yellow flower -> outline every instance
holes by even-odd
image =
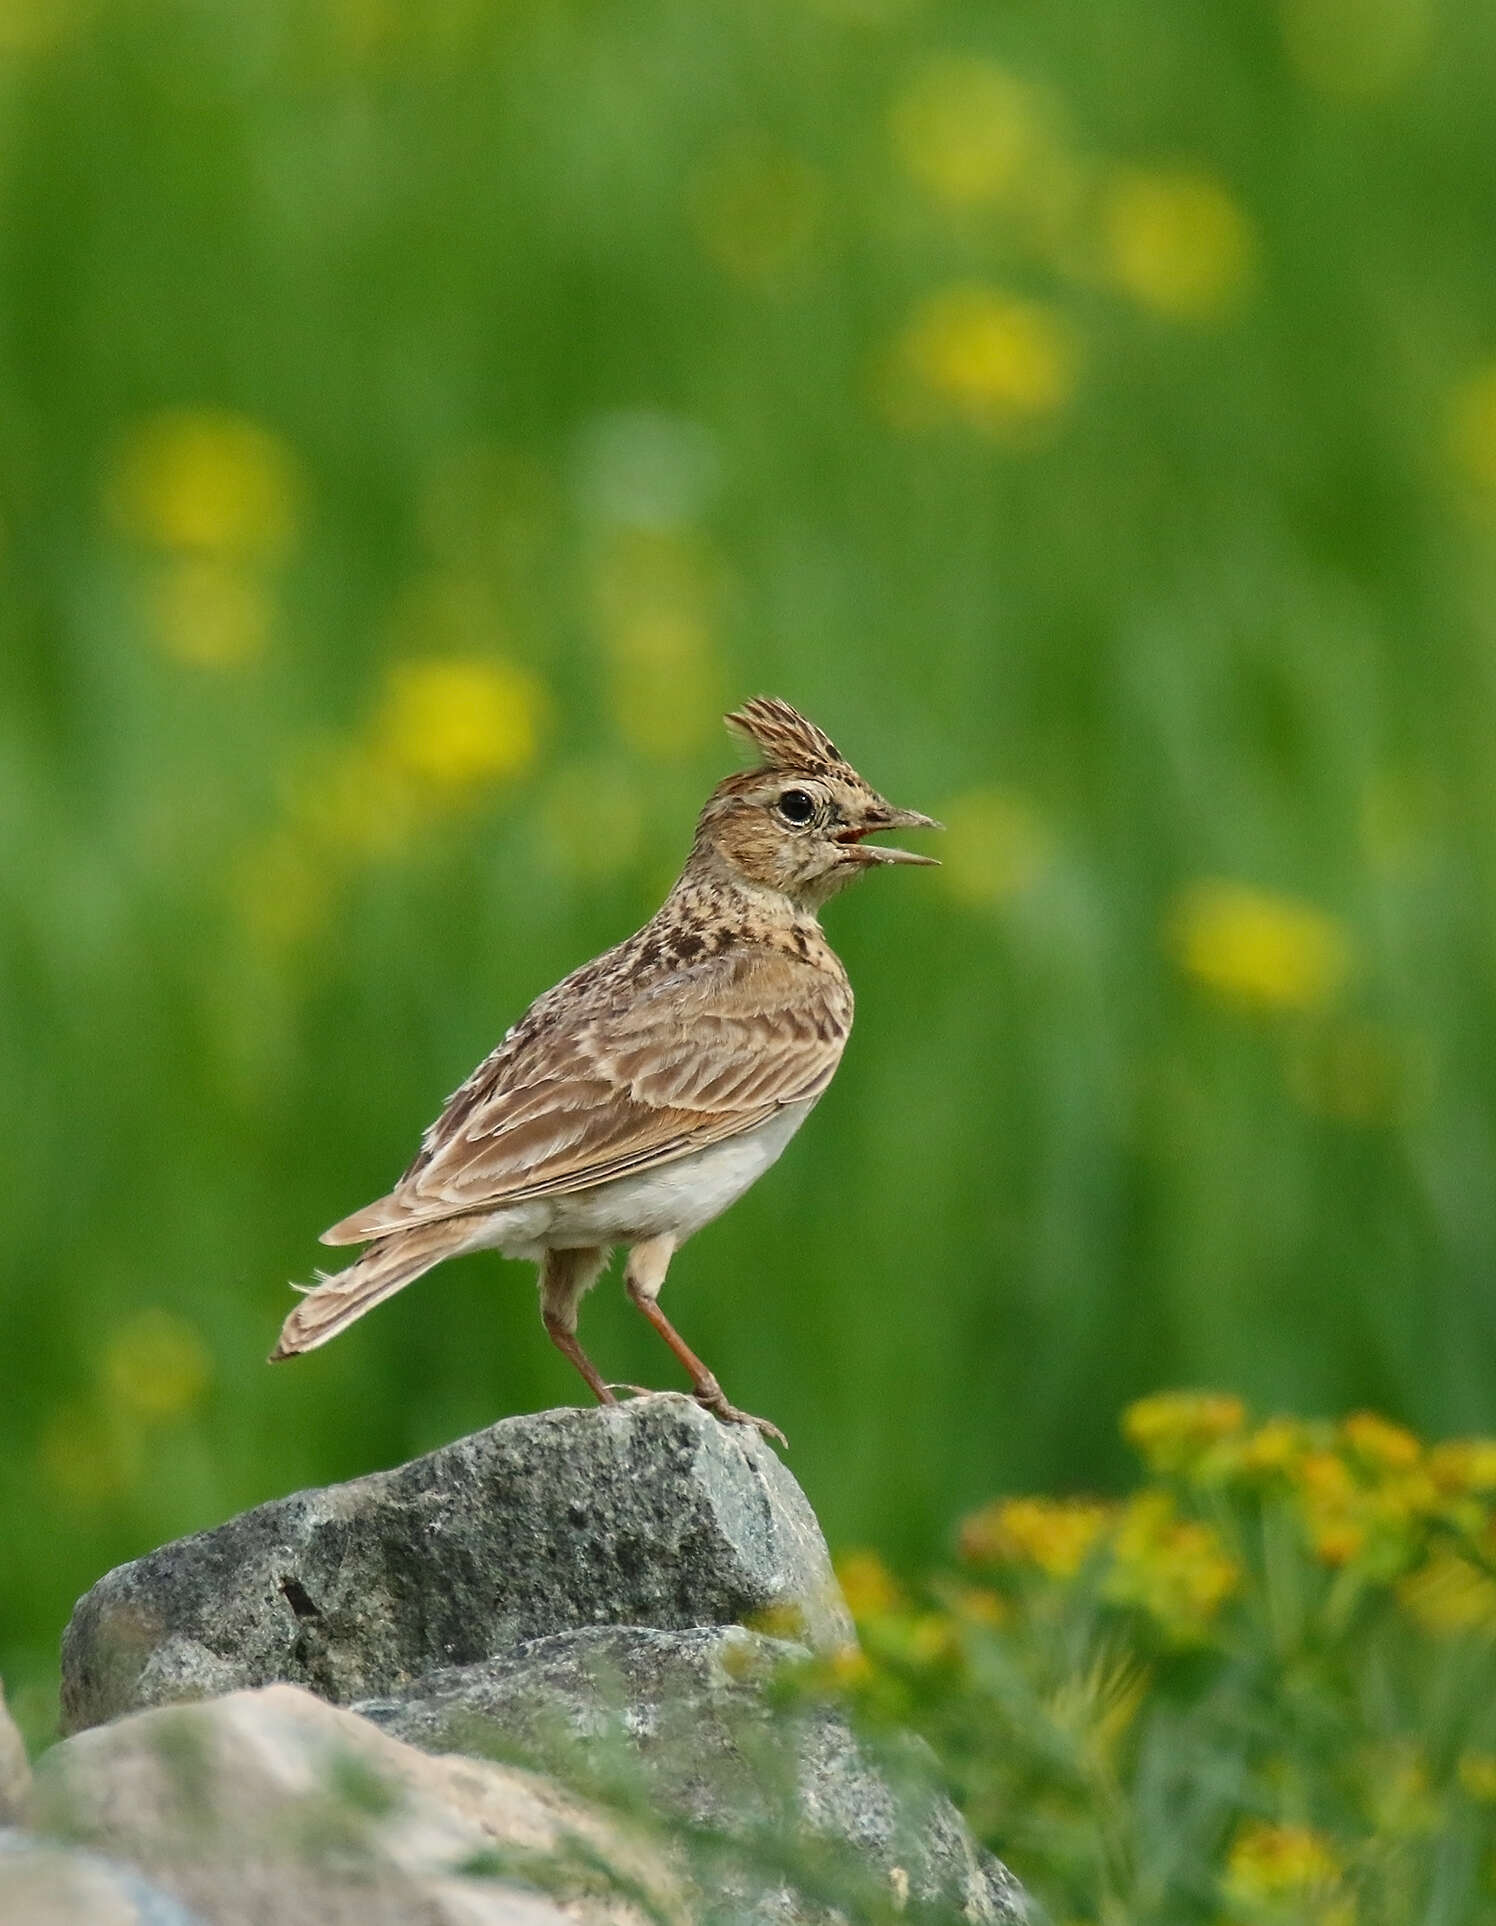
[[[945,288],[924,299],[896,344],[884,399],[897,426],[924,426],[948,418],[991,434],[1004,436],[1047,423],[1071,401],[1079,375],[1079,352],[1073,329],[1059,313],[1044,304],[975,284]]]
[[[875,1551],[863,1549],[841,1554],[835,1561],[836,1574],[848,1606],[854,1617],[861,1620],[884,1616],[898,1609],[903,1600],[899,1588],[883,1561]]]
[[[995,63],[977,56],[945,55],[928,61],[896,100],[891,113],[891,127],[897,151],[912,176],[934,197],[955,205],[993,203],[1008,197],[1033,167],[1045,148],[1042,111],[1034,91]]]
[[[1457,1773],[1461,1786],[1472,1799],[1481,1804],[1496,1804],[1496,1754],[1468,1751],[1461,1754],[1457,1764]]]
[[[186,554],[163,563],[146,579],[144,590],[147,618],[154,638],[166,655],[196,668],[234,669],[261,656],[268,644],[273,622],[273,605],[260,572],[234,562],[197,554]]]
[[[687,192],[696,233],[709,257],[735,279],[750,284],[774,283],[812,257],[825,196],[820,176],[803,158],[758,134],[743,133],[724,142],[694,174]]]
[[[182,1317],[163,1309],[146,1309],[135,1314],[115,1330],[108,1342],[103,1361],[104,1382],[119,1404],[140,1418],[166,1421],[191,1409],[205,1394],[212,1372],[211,1357],[198,1331]]]
[[[1297,1465],[1296,1482],[1299,1505],[1314,1553],[1324,1563],[1339,1567],[1357,1559],[1367,1546],[1370,1524],[1362,1494],[1348,1466],[1335,1451],[1322,1448],[1306,1452]]]
[[[971,1561],[1034,1565],[1049,1576],[1063,1580],[1075,1576],[1114,1517],[1114,1508],[1094,1501],[1024,1497],[998,1500],[964,1520],[960,1540],[962,1556]]]
[[[908,1657],[916,1663],[926,1665],[946,1664],[959,1658],[961,1651],[960,1633],[952,1620],[937,1612],[923,1612],[909,1624],[907,1647]]]
[[[1409,1431],[1370,1412],[1358,1412],[1346,1418],[1340,1428],[1342,1437],[1356,1455],[1370,1468],[1387,1471],[1406,1471],[1417,1465],[1422,1457],[1422,1448],[1417,1438]]]
[[[460,794],[482,784],[523,773],[537,754],[542,687],[526,670],[504,660],[473,657],[409,658],[390,667],[374,737],[378,752],[415,781],[436,793]]]
[[[1124,1414],[1123,1434],[1153,1471],[1165,1473],[1187,1471],[1199,1465],[1212,1446],[1241,1434],[1247,1413],[1241,1399],[1228,1394],[1174,1392],[1157,1394],[1133,1403]]]
[[[1001,1594],[986,1586],[951,1586],[944,1600],[952,1614],[963,1623],[991,1627],[1003,1625],[1010,1617],[1010,1607]]]
[[[1205,1638],[1221,1607],[1240,1587],[1242,1572],[1211,1526],[1178,1516],[1172,1496],[1164,1491],[1141,1491],[1124,1506],[1113,1549],[1113,1562],[1102,1591],[1108,1600],[1142,1609],[1174,1645],[1196,1645]]]
[[[1102,200],[1103,253],[1110,278],[1136,301],[1174,320],[1213,320],[1228,312],[1242,297],[1250,281],[1255,246],[1251,225],[1225,187],[1211,175],[1195,170],[1157,171],[1126,169],[1116,177]]]
[[[1487,505],[1496,502],[1496,362],[1490,362],[1466,378],[1455,391],[1450,401],[1447,432],[1448,453],[1459,480]]]
[[[1361,1555],[1369,1541],[1366,1525],[1348,1514],[1331,1514],[1325,1511],[1311,1521],[1311,1540],[1315,1554],[1324,1564],[1334,1567],[1349,1565]]]
[[[1310,1447],[1310,1429],[1299,1420],[1283,1417],[1276,1417],[1266,1421],[1249,1435],[1240,1448],[1236,1461],[1237,1469],[1246,1474],[1292,1474]]]
[[[1445,1441],[1432,1447],[1428,1455],[1428,1470],[1436,1485],[1443,1491],[1456,1494],[1496,1492],[1496,1440],[1487,1437]]]
[[[1192,885],[1177,901],[1166,925],[1169,943],[1183,971],[1227,1001],[1266,1011],[1310,1011],[1332,1002],[1350,974],[1350,947],[1342,925],[1313,905],[1225,881],[1211,880]]]
[[[1030,887],[1049,857],[1049,838],[1033,807],[1021,796],[991,787],[968,791],[944,803],[938,813],[947,830],[942,853],[941,881],[951,893],[967,905],[983,907],[1004,901]]]
[[[116,520],[126,532],[150,546],[232,562],[266,564],[285,556],[296,536],[302,489],[298,465],[286,444],[261,425],[226,411],[174,409],[152,416],[134,430],[119,452],[109,483],[109,496]]]
[[[1322,1833],[1302,1825],[1269,1825],[1253,1822],[1243,1827],[1232,1844],[1228,1858],[1224,1884],[1225,1898],[1234,1905],[1255,1908],[1265,1902],[1301,1901],[1313,1904],[1335,1899],[1342,1877],[1342,1865],[1331,1840]],[[1319,1911],[1311,1916],[1317,1922],[1328,1922],[1333,1915]],[[1306,1916],[1294,1913],[1296,1923]],[[1349,1919],[1349,1912],[1333,1917]]]
[[[1423,1564],[1397,1583],[1398,1600],[1422,1629],[1441,1635],[1467,1631],[1496,1632],[1496,1581],[1451,1549],[1442,1547],[1433,1551]]]
[[[1432,0],[1282,0],[1282,25],[1286,52],[1302,80],[1327,94],[1352,101],[1383,97],[1407,79],[1425,51],[1432,20]]]
[[[1157,1490],[1139,1493],[1125,1506],[1114,1544],[1114,1561],[1103,1590],[1115,1602],[1135,1606],[1149,1614],[1173,1643],[1196,1644],[1205,1638],[1222,1605],[1240,1588],[1241,1570],[1211,1526],[1179,1517],[1171,1495]]]

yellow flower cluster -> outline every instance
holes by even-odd
[[[921,1600],[866,1552],[840,1563],[863,1644],[810,1674],[811,1689],[851,1692],[862,1712],[943,1734],[971,1809],[997,1836],[1015,1801],[1042,1802],[1057,1845],[1035,1855],[1069,1903],[1057,1917],[1111,1917],[1098,1904],[1098,1814],[1121,1814],[1161,1757],[1219,1761],[1209,1836],[1196,1835],[1198,1883],[1213,1882],[1215,1926],[1357,1926],[1357,1920],[1413,1917],[1414,1868],[1455,1835],[1489,1854],[1496,1779],[1485,1679],[1496,1651],[1496,1439],[1458,1439],[1430,1447],[1404,1426],[1364,1410],[1334,1422],[1275,1417],[1257,1423],[1237,1396],[1196,1390],[1147,1397],[1126,1412],[1123,1428],[1150,1468],[1142,1487],[1121,1504],[1081,1498],[1001,1497],[965,1520],[959,1545],[969,1573],[934,1584]],[[1139,1908],[1135,1886],[1119,1896],[1119,1918]]]
[[[312,744],[287,776],[283,820],[243,852],[231,875],[232,892],[249,934],[269,953],[285,950],[315,933],[331,904],[337,880],[352,864],[397,854],[424,828],[470,805],[491,785],[526,773],[536,758],[546,702],[545,688],[529,671],[499,656],[432,655],[407,657],[390,663],[367,722],[349,738]]]
[[[1124,1417],[1124,1433],[1154,1471],[1196,1489],[1251,1494],[1285,1504],[1314,1560],[1327,1567],[1351,1572],[1360,1583],[1393,1585],[1396,1599],[1409,1618],[1430,1633],[1496,1629],[1496,1439],[1450,1440],[1427,1449],[1411,1431],[1370,1412],[1353,1413],[1335,1426],[1278,1416],[1250,1428],[1240,1400],[1215,1394],[1167,1392],[1133,1405]]]
[[[965,1519],[959,1544],[964,1560],[1068,1586],[1094,1572],[1101,1598],[1142,1610],[1175,1645],[1204,1642],[1246,1579],[1237,1539],[1256,1536],[1248,1524],[1258,1507],[1274,1507],[1314,1564],[1386,1592],[1411,1622],[1428,1633],[1496,1632],[1496,1440],[1457,1440],[1427,1450],[1410,1431],[1370,1412],[1354,1413],[1337,1425],[1274,1416],[1254,1427],[1240,1398],[1220,1393],[1161,1393],[1133,1404],[1124,1415],[1123,1430],[1155,1478],[1122,1506],[1077,1498],[1010,1497],[995,1500]]]
[[[274,618],[274,573],[293,548],[299,524],[303,490],[297,462],[287,445],[264,426],[222,409],[172,409],[138,423],[118,450],[106,484],[106,501],[116,527],[143,550],[142,597],[149,631],[164,654],[197,667],[234,668],[256,659],[267,646]]]
[[[1246,1409],[1240,1397],[1208,1393],[1162,1393],[1133,1403],[1124,1414],[1123,1435],[1154,1472],[1172,1473],[1198,1468],[1222,1442],[1239,1439],[1245,1425]]]
[[[864,1620],[884,1616],[902,1607],[904,1595],[878,1553],[869,1549],[858,1549],[839,1555],[835,1561],[836,1575],[849,1609],[855,1619]]]
[[[1286,1926],[1350,1926],[1355,1917],[1354,1899],[1345,1887],[1344,1870],[1333,1842],[1323,1833],[1306,1826],[1251,1823],[1243,1827],[1230,1847],[1223,1887],[1228,1921],[1280,1922]]]
[[[945,55],[933,57],[918,70],[893,105],[890,124],[896,150],[912,177],[936,199],[958,208],[1009,203],[1042,191],[1039,175],[1053,148],[1045,109],[1036,91],[993,61],[971,55]]]
[[[1001,236],[995,257],[1018,260],[1089,294],[1099,283],[1171,321],[1195,325],[1228,318],[1252,289],[1258,248],[1254,225],[1225,183],[1202,166],[1109,166],[1083,155],[1068,138],[1058,106],[1030,82],[980,54],[946,52],[930,55],[919,64],[891,102],[888,132],[903,173],[956,228],[968,253]],[[1078,327],[1056,304],[976,280],[939,287],[919,301],[887,356],[877,388],[885,415],[896,428],[913,431],[952,423],[998,439],[1010,447],[1033,446],[1070,404],[1078,388],[1082,361]],[[804,195],[787,188],[783,199],[792,209]]]
[[[1222,317],[1238,304],[1250,284],[1255,242],[1245,217],[1223,184],[1205,172],[1123,169],[1108,186],[1103,201],[1104,260],[1112,281],[1140,304],[1174,320],[1208,320]]]
[[[1183,972],[1225,1001],[1265,1012],[1318,1011],[1335,999],[1350,973],[1350,943],[1342,924],[1314,905],[1220,879],[1192,885],[1176,902],[1167,924],[1167,940]]]
[[[1076,1579],[1094,1558],[1103,1574],[1101,1589],[1104,1598],[1145,1611],[1171,1643],[1190,1644],[1201,1639],[1240,1581],[1239,1568],[1212,1527],[1181,1515],[1171,1493],[1149,1488],[1121,1507],[1090,1500],[1024,1497],[997,1500],[965,1520],[960,1541],[962,1556],[973,1563],[1031,1570],[1062,1584]]]
[[[962,1556],[976,1563],[1030,1564],[1051,1577],[1065,1579],[1075,1576],[1115,1518],[1115,1508],[1088,1500],[1023,1497],[996,1501],[964,1520],[960,1540]]]
[[[922,300],[896,343],[883,383],[884,408],[896,425],[912,428],[954,423],[1009,440],[1033,435],[1069,404],[1079,376],[1080,349],[1074,329],[1054,306],[978,282],[945,287]]]
[[[1105,1598],[1144,1610],[1172,1643],[1189,1646],[1205,1640],[1222,1606],[1241,1586],[1241,1569],[1211,1525],[1181,1516],[1171,1493],[1146,1489],[1125,1506],[1114,1540],[1113,1561],[1102,1587]]]

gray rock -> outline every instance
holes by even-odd
[[[919,1743],[907,1739],[874,1759],[833,1708],[804,1701],[777,1706],[765,1687],[785,1661],[809,1656],[804,1647],[733,1626],[680,1630],[604,1627],[561,1632],[482,1663],[440,1671],[401,1691],[356,1708],[384,1729],[427,1750],[526,1758],[566,1777],[636,1799],[695,1828],[725,1835],[739,1850],[717,1851],[697,1832],[697,1848],[717,1860],[713,1885],[732,1896],[744,1921],[812,1921],[844,1916],[847,1894],[864,1893],[868,1910],[914,1899],[973,1921],[1018,1922],[1026,1917],[1022,1891],[998,1862],[975,1845],[956,1810],[937,1788],[933,1760]]]
[[[430,1757],[299,1689],[276,1686],[202,1703],[138,1713],[64,1741],[43,1756],[36,1780],[36,1826],[68,1844],[29,1841],[17,1864],[36,1912],[6,1902],[8,1861],[0,1856],[0,1919],[12,1926],[326,1926],[688,1926],[684,1888],[664,1856],[606,1815],[535,1775],[484,1761]],[[73,1911],[43,1905],[55,1891],[72,1898]]]
[[[0,1918],[10,1926],[207,1926],[200,1916],[191,1912],[170,1895],[141,1877],[134,1869],[73,1845],[41,1839],[18,1831],[0,1830]]]
[[[107,1574],[78,1604],[63,1639],[63,1730],[74,1732],[140,1707],[201,1698],[281,1680],[306,1686],[337,1705],[393,1690],[432,1670],[501,1654],[534,1637],[604,1623],[683,1629],[766,1617],[816,1649],[834,1649],[854,1636],[815,1517],[793,1477],[754,1430],[721,1425],[684,1396],[656,1395],[597,1410],[564,1409],[505,1421],[392,1471],[274,1501]]]
[[[29,1805],[31,1782],[31,1772],[24,1743],[5,1702],[3,1685],[0,1685],[0,1828],[24,1821]]]

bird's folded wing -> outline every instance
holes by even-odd
[[[851,1023],[851,995],[844,982],[778,951],[739,952],[703,959],[632,995],[618,989],[567,1018],[544,1001],[454,1095],[425,1137],[418,1157],[392,1194],[332,1227],[324,1242],[360,1242],[420,1223],[588,1188],[668,1162],[757,1126],[785,1105],[819,1097],[835,1070]]]

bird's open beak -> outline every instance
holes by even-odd
[[[849,855],[867,865],[886,865],[901,864],[923,866],[938,866],[938,859],[900,849],[868,845],[862,840],[867,836],[895,829],[943,829],[943,824],[919,812],[885,805],[874,811],[869,811],[867,820],[859,826],[842,830],[836,840],[848,847]]]

